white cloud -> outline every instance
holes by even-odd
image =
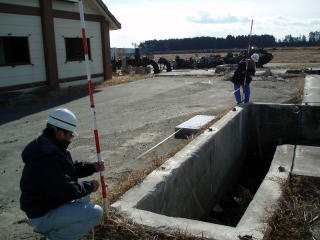
[[[239,18],[231,15],[220,17],[215,18],[208,12],[197,12],[199,13],[195,16],[190,16],[186,17],[186,20],[192,22],[202,24],[226,24],[240,22],[244,23],[249,22],[250,22],[250,19],[246,17]]]
[[[150,0],[138,1],[118,0],[105,1],[108,7],[122,25],[122,30],[111,31],[111,46],[116,47],[131,47],[132,42],[139,43],[147,40],[206,36],[225,37],[229,34],[234,35],[247,35],[250,30],[250,20],[254,18],[253,34],[269,34],[273,35],[277,38],[282,38],[288,34],[308,34],[309,31],[320,30],[319,27],[320,20],[317,9],[318,2],[314,0],[304,0],[303,2],[296,0],[284,0],[280,1],[274,0],[265,1],[265,2],[249,0],[238,1],[232,0],[221,1],[207,0],[200,0],[196,1],[188,0],[164,0],[160,1]]]

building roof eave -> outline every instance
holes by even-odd
[[[100,8],[104,11],[106,15],[108,20],[110,20],[110,30],[116,30],[121,29],[121,24],[114,16],[109,10],[102,0],[95,0],[95,1]]]

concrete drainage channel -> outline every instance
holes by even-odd
[[[213,125],[160,167],[152,172],[142,183],[132,188],[118,201],[112,205],[126,214],[136,222],[152,229],[163,231],[169,231],[178,229],[189,232],[197,236],[213,239],[226,240],[236,239],[240,236],[250,235],[255,239],[262,239],[264,230],[266,226],[265,219],[281,194],[279,183],[279,179],[287,179],[291,172],[304,175],[307,171],[294,170],[297,147],[299,150],[301,160],[301,149],[305,148],[320,149],[316,147],[320,142],[320,107],[315,106],[297,105],[251,104],[243,108],[237,107]],[[224,210],[228,209],[233,198],[243,200],[236,190],[240,186],[249,191],[254,197],[244,205],[238,203],[239,207],[233,212],[228,212],[226,217],[221,213],[212,213],[212,209],[216,204],[220,204]],[[225,221],[231,217],[232,221]]]

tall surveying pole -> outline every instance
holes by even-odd
[[[99,135],[97,127],[96,114],[93,93],[91,75],[89,61],[88,45],[87,44],[86,33],[85,22],[83,4],[83,0],[79,0],[80,19],[81,21],[82,36],[83,52],[84,52],[85,60],[86,71],[88,83],[88,87],[90,102],[90,106],[92,114],[93,132],[95,141],[97,158],[98,162],[102,162],[100,150]],[[100,172],[100,178],[102,191],[103,203],[104,214],[106,215],[109,207],[109,202],[107,198],[107,197],[104,172]]]
[[[250,34],[249,35],[248,43],[247,56],[245,56],[246,60],[246,68],[244,80],[244,87],[246,86],[246,82],[248,69],[248,63],[247,58],[250,58],[249,54],[250,56],[251,42],[252,31],[253,23],[253,19],[251,22]]]

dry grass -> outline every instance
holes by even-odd
[[[113,76],[111,80],[108,80],[101,83],[95,84],[95,88],[100,89],[98,88],[103,88],[116,85],[133,82],[144,79],[152,78],[155,76],[152,74],[137,74],[123,75],[113,74]]]
[[[98,240],[117,239],[121,240],[130,239],[152,239],[175,240],[179,240],[204,239],[193,236],[186,231],[176,230],[172,232],[160,232],[149,229],[135,223],[124,215],[113,209],[111,209],[106,219],[105,217],[104,223],[95,228],[96,235],[94,239]],[[157,168],[183,148],[195,138],[205,131],[213,124],[219,120],[232,109],[228,109],[228,110],[216,116],[217,117],[206,125],[195,134],[191,136],[185,141],[180,144],[173,150],[163,156],[154,159],[149,166],[144,169],[125,173],[121,177],[118,185],[115,187],[109,190],[109,195],[108,197],[111,203],[115,202],[118,198],[135,185],[141,183],[147,175]],[[101,200],[96,202],[101,205]],[[86,239],[90,239],[89,235]]]
[[[143,240],[141,239],[150,240],[200,240],[205,238],[194,237],[190,234],[186,232],[177,230],[169,232],[164,232],[154,231],[143,226],[135,223],[131,220],[122,214],[113,209],[110,209],[108,217],[103,224],[100,225],[95,228],[95,240],[130,240]],[[91,240],[90,235],[85,239]]]
[[[274,57],[272,61],[274,63],[319,63],[320,61],[320,48],[318,47],[292,47],[288,48],[278,48],[266,49],[271,53],[272,53]]]
[[[292,177],[290,182],[281,182],[283,194],[279,204],[276,208],[274,215],[267,219],[268,225],[267,231],[264,240],[292,240],[319,239],[319,236],[315,236],[312,229],[317,223],[314,219],[315,216],[320,216],[320,201],[319,203],[320,195],[320,180],[315,178],[311,178],[299,176]]]

